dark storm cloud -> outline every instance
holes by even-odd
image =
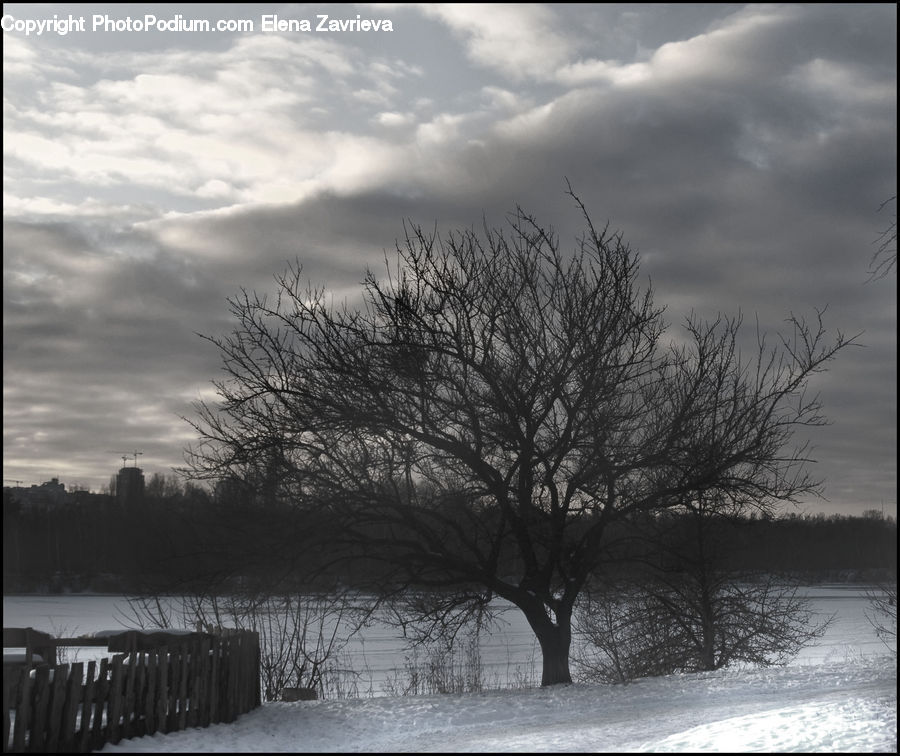
[[[608,221],[638,250],[677,339],[684,314],[743,313],[750,344],[756,328],[780,329],[791,312],[811,316],[826,304],[825,326],[863,335],[864,348],[842,356],[816,382],[834,425],[812,435],[832,506],[857,511],[896,498],[896,385],[896,278],[865,284],[873,241],[885,223],[876,208],[896,191],[896,8],[888,5],[692,6],[462,6],[365,8],[397,21],[390,43],[371,37],[238,36],[216,45],[172,38],[165,54],[148,45],[90,59],[90,51],[54,41],[51,55],[35,40],[14,39],[5,54],[7,163],[5,253],[5,465],[19,479],[50,459],[104,482],[117,461],[92,459],[87,451],[146,446],[148,471],[179,463],[188,430],[177,418],[219,373],[217,354],[195,331],[216,336],[229,330],[226,300],[242,287],[270,291],[273,275],[297,258],[312,281],[343,297],[353,297],[367,268],[380,272],[407,220],[442,229],[502,224],[517,204],[558,229],[564,247],[583,229],[577,209],[565,193],[567,177],[598,223]]]

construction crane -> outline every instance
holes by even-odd
[[[114,451],[108,450],[104,453],[111,453],[121,455],[123,462],[123,467],[125,466],[127,461],[128,457],[133,455],[134,459],[134,466],[137,467],[137,457],[140,455],[144,455],[142,451],[135,450],[130,452],[126,451]]]
[[[4,482],[14,482],[16,485],[18,488],[23,481],[14,479],[3,479]]]

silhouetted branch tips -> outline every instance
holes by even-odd
[[[897,592],[896,569],[891,580],[884,580],[866,590],[866,594],[869,604],[869,609],[866,613],[867,620],[887,649],[896,657],[897,651]]]
[[[869,282],[888,276],[896,265],[897,245],[896,214],[894,218],[878,236],[873,243],[877,245],[869,263]],[[896,195],[893,196],[882,202],[878,209],[879,213],[892,202],[896,202]]]

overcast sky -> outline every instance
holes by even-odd
[[[825,326],[862,337],[865,347],[842,353],[815,382],[832,424],[815,432],[815,475],[825,477],[827,501],[811,499],[800,511],[857,513],[872,507],[896,514],[896,275],[866,283],[875,240],[897,212],[879,205],[896,193],[897,13],[895,4],[709,5],[548,5],[6,4],[3,8],[4,148],[4,485],[59,480],[98,490],[122,464],[118,450],[139,450],[145,474],[172,472],[194,435],[183,419],[221,373],[217,351],[196,334],[225,334],[232,326],[226,300],[242,287],[266,292],[288,260],[299,258],[308,276],[340,297],[355,293],[367,267],[380,270],[406,219],[443,229],[502,223],[517,203],[557,229],[567,245],[580,229],[575,209],[564,193],[567,176],[598,224],[609,221],[639,253],[675,339],[691,308],[706,317],[742,312],[749,328],[779,329],[790,312],[809,316],[826,305]],[[253,23],[253,31],[136,31],[146,14],[185,30],[191,19]],[[389,20],[393,31],[314,31],[320,17]],[[265,14],[311,22],[312,31],[263,32]],[[53,21],[41,30],[26,35],[27,21]],[[86,22],[63,34],[69,14]],[[95,13],[106,28],[92,29]]]

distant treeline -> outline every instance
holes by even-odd
[[[257,496],[251,501],[230,491],[214,495],[199,487],[180,487],[175,480],[159,480],[148,486],[142,503],[125,508],[112,496],[91,495],[79,503],[44,510],[23,506],[5,488],[3,503],[3,592],[166,592],[227,585],[252,587],[255,582],[270,588],[274,581],[294,587],[309,587],[326,578],[352,586],[372,577],[380,562],[333,563],[329,540],[332,529],[325,509],[300,512],[289,506],[262,503]],[[721,566],[729,570],[788,573],[805,581],[876,582],[896,574],[897,536],[896,520],[872,509],[861,516],[790,515],[776,518],[748,516],[723,522],[715,540],[723,555]],[[610,531],[610,570],[621,572],[641,558],[648,522],[623,522]],[[684,516],[672,514],[663,517],[666,532],[677,532]],[[659,533],[659,517],[651,526]]]

